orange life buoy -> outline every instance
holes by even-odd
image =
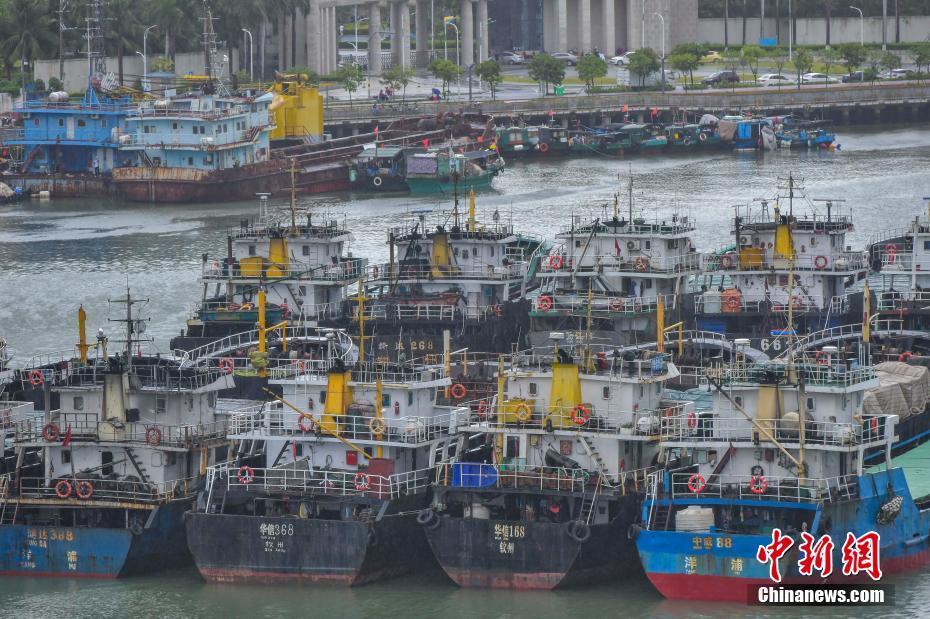
[[[768,483],[764,476],[760,475],[752,477],[749,484],[749,488],[752,493],[759,495],[763,494],[768,487]]]
[[[541,311],[548,311],[552,308],[553,304],[552,297],[545,295],[539,297],[537,303],[538,309]]]
[[[366,473],[360,471],[355,474],[354,481],[356,490],[360,491],[364,491],[370,489],[370,476]]]
[[[44,382],[44,377],[42,371],[37,369],[34,369],[29,372],[28,377],[29,382],[34,386],[41,386]]]
[[[549,151],[549,144],[545,142],[542,142],[538,144],[538,148],[540,152],[545,153]]]
[[[42,432],[42,436],[45,440],[49,442],[53,442],[58,440],[60,436],[60,428],[56,424],[52,423],[47,423],[43,428]]]
[[[94,488],[93,483],[87,480],[82,480],[77,482],[76,491],[76,496],[81,499],[84,500],[90,499],[94,493]]]
[[[255,473],[253,468],[247,465],[243,465],[238,471],[237,476],[238,481],[242,484],[246,485],[250,484],[254,481],[255,477]]]
[[[297,424],[300,431],[305,434],[313,431],[315,425],[313,421],[311,421],[307,424],[303,423],[305,418],[302,415],[298,420]]]
[[[581,404],[572,409],[571,414],[571,419],[576,425],[581,426],[585,425],[589,421],[591,413],[589,409],[582,404]]]
[[[817,351],[815,355],[815,362],[819,365],[828,365],[829,360],[826,354],[822,351]]]
[[[492,306],[493,313],[495,317],[501,317],[503,313],[502,306],[498,304],[496,304]]]
[[[697,427],[697,417],[694,411],[690,411],[687,418],[689,428],[693,429]]]
[[[689,490],[694,494],[698,494],[704,490],[706,486],[706,481],[704,477],[697,473],[695,473],[689,477],[687,485]]]
[[[61,499],[65,499],[71,496],[72,490],[72,486],[70,482],[66,480],[62,479],[57,482],[55,486],[55,492],[57,497]]]
[[[450,388],[450,393],[454,399],[461,400],[466,396],[468,392],[466,387],[460,383],[456,383]]]
[[[635,257],[634,263],[634,267],[637,272],[645,272],[649,266],[649,259],[643,256]]]
[[[814,265],[817,270],[822,270],[828,265],[828,260],[826,256],[820,255],[814,259]]]
[[[146,441],[149,445],[154,446],[158,446],[161,442],[163,436],[162,431],[157,427],[153,426],[146,429]]]
[[[906,362],[908,361],[914,356],[912,352],[908,351],[905,351],[899,355],[898,361],[901,362]]]
[[[487,412],[488,406],[486,400],[481,400],[478,404],[477,410],[477,414],[480,419],[485,419],[487,416]]]
[[[730,296],[725,300],[725,304],[727,308],[731,310],[735,310],[739,309],[740,305],[740,299],[735,296]]]
[[[226,357],[221,359],[219,363],[219,367],[227,374],[232,374],[234,367],[234,362],[232,358]]]
[[[564,264],[564,261],[561,255],[554,255],[549,257],[549,264],[550,268],[554,270],[558,270],[562,268]]]
[[[720,261],[720,265],[722,269],[727,270],[732,268],[734,263],[733,258],[728,254],[726,254],[721,257]]]
[[[610,301],[609,307],[610,311],[614,312],[618,312],[622,311],[623,307],[623,300],[619,298],[615,298]]]

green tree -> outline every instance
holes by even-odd
[[[901,67],[901,58],[896,54],[890,51],[882,52],[880,59],[880,68],[881,68],[888,72]]]
[[[164,57],[171,57],[176,50],[176,41],[185,41],[198,42],[201,29],[200,15],[198,13],[200,6],[192,0],[150,0],[144,10],[147,24],[158,24],[160,32],[164,35]]]
[[[628,68],[631,73],[637,74],[640,78],[641,82],[640,86],[644,87],[646,78],[660,69],[661,65],[660,61],[655,51],[650,48],[642,48],[633,52],[630,56]]]
[[[23,71],[23,63],[27,62],[31,63],[35,59],[51,55],[51,50],[55,49],[56,39],[53,33],[52,20],[49,14],[48,6],[36,0],[4,0],[0,5],[0,34],[0,49],[8,76],[14,67]]]
[[[768,58],[769,60],[775,68],[778,74],[783,74],[784,68],[788,62],[788,54],[786,48],[778,46],[768,52]],[[779,80],[778,85],[779,91],[782,84]]]
[[[741,50],[736,48],[725,49],[722,55],[724,65],[727,69],[736,72],[738,76],[739,74],[740,65],[744,62]],[[730,82],[732,88],[735,92],[735,87],[739,80]]]
[[[842,55],[839,49],[833,48],[826,48],[820,53],[821,61],[825,66],[825,73],[827,76],[824,81],[824,85],[828,87],[829,83],[828,79],[831,67],[839,65],[842,60]]]
[[[880,68],[882,64],[884,53],[879,49],[874,49],[869,51],[864,62],[868,65],[863,71],[863,81],[869,81],[874,87],[874,82],[879,78]]]
[[[860,67],[867,59],[867,49],[860,44],[847,43],[841,45],[837,48],[843,64],[850,75]]]
[[[359,66],[353,63],[347,63],[337,69],[332,76],[346,91],[349,95],[350,107],[353,103],[352,94],[357,91],[360,84],[365,78]]]
[[[922,42],[912,46],[910,50],[918,73],[918,80],[922,73],[921,69],[922,67],[927,68],[930,72],[930,43]]]
[[[405,101],[405,94],[406,88],[415,74],[415,69],[408,67],[404,67],[398,64],[382,72],[381,80],[382,84],[389,86],[393,90],[402,90],[402,100]]]
[[[742,48],[742,59],[749,68],[753,76],[754,82],[758,82],[758,73],[761,60],[765,57],[766,53],[764,49],[758,45],[747,45]]]
[[[673,53],[669,59],[670,65],[675,69],[682,73],[689,73],[690,81],[692,88],[694,85],[694,80],[693,71],[700,67],[700,56],[690,52],[682,52],[678,53]]]
[[[488,60],[478,64],[475,68],[475,74],[487,85],[491,92],[492,99],[496,99],[496,91],[498,86],[503,80],[500,64],[494,60]]]
[[[577,67],[577,72],[579,77],[585,84],[587,92],[590,93],[594,87],[596,80],[605,77],[608,71],[608,65],[606,61],[600,58],[600,56],[593,54],[585,54],[579,61]]]
[[[671,51],[670,56],[685,54],[691,54],[695,56],[700,60],[707,52],[708,46],[702,43],[687,42],[676,45]]]
[[[795,68],[797,80],[797,89],[801,88],[802,75],[809,72],[813,65],[813,58],[810,52],[804,49],[800,49],[795,52],[792,62],[793,67]]]
[[[450,60],[437,58],[428,65],[428,71],[436,78],[441,80],[443,89],[444,96],[448,96],[449,84],[459,78],[463,73],[463,69],[459,66]]]
[[[565,77],[565,66],[563,62],[547,54],[536,54],[531,61],[528,68],[529,77],[538,82],[544,83],[545,87],[545,94],[548,95],[550,85],[561,85]]]
[[[104,30],[107,47],[117,58],[119,84],[124,85],[124,68],[123,57],[128,50],[135,49],[142,36],[142,29],[138,17],[139,13],[135,0],[110,0],[106,6],[106,17],[108,21]]]

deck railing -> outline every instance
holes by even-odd
[[[15,482],[10,474],[0,476],[0,505],[11,501],[28,502],[32,500],[51,501],[82,504],[92,504],[96,502],[117,502],[121,503],[151,505],[166,503],[191,497],[201,488],[202,478],[196,477],[178,479],[157,483],[148,483],[139,481],[95,479],[78,474],[75,478],[66,476],[50,480],[43,478],[24,477]],[[57,487],[62,479],[68,483],[68,496],[63,498],[60,494],[66,487]],[[82,498],[90,489],[90,496]],[[78,496],[79,484],[82,493]],[[12,508],[6,507],[7,512]]]
[[[599,272],[625,272],[647,274],[682,273],[696,272],[702,268],[703,260],[699,253],[665,257],[656,257],[645,255],[629,255],[624,248],[623,254],[586,254],[577,260],[557,250],[542,260],[541,273],[548,275],[570,275],[576,272],[582,273]]]
[[[851,475],[826,478],[807,478],[740,475],[728,475],[712,476],[708,483],[701,487],[701,480],[694,478],[694,473],[670,473],[671,499],[688,499],[723,498],[736,500],[775,501],[799,503],[816,503],[848,500],[858,496],[858,479],[856,475]],[[694,492],[693,488],[697,488],[700,492]]]
[[[41,419],[29,419],[14,423],[14,441],[24,443],[49,442],[46,434],[52,432],[58,441],[70,433],[70,440],[75,443],[86,442],[113,442],[147,444],[153,447],[159,446],[183,448],[224,440],[227,433],[227,422],[223,420],[200,424],[169,425],[157,423],[100,421],[97,415],[92,413],[61,413],[53,412],[48,423]]]
[[[533,311],[539,314],[560,315],[569,315],[583,318],[587,316],[589,307],[593,318],[604,318],[619,315],[634,315],[656,313],[659,300],[663,301],[665,309],[675,309],[675,295],[659,295],[648,297],[626,296],[621,294],[611,295],[597,294],[590,297],[584,293],[566,294],[556,294],[542,293],[533,302]]]
[[[375,265],[369,265],[366,270],[366,279],[373,284],[379,281],[395,280],[485,280],[502,281],[520,279],[525,276],[527,269],[527,262],[516,262],[508,266],[483,265],[467,265],[435,266],[419,264],[397,264],[383,263]]]
[[[818,254],[811,247],[812,252],[803,254],[796,253],[792,265],[788,259],[775,257],[771,250],[766,250],[760,255],[743,256],[742,258],[734,252],[722,255],[711,254],[706,261],[705,272],[729,271],[733,272],[746,271],[788,270],[803,271],[843,272],[864,270],[868,268],[868,255],[864,252],[843,252]]]
[[[231,279],[236,280],[288,279],[293,280],[344,282],[358,279],[367,265],[367,259],[359,258],[347,258],[333,264],[312,265],[308,263],[292,262],[285,266],[269,262],[259,267],[243,266],[237,262],[230,267],[222,262],[209,260],[203,263],[201,276],[204,281],[214,281],[223,282]]]

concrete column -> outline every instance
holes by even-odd
[[[426,67],[429,63],[429,54],[431,43],[429,40],[430,32],[430,4],[428,0],[417,0],[416,5],[415,23],[416,37],[416,52],[415,67]]]
[[[411,41],[410,22],[410,5],[409,0],[403,0],[398,4],[399,18],[399,24],[400,30],[399,37],[400,65],[408,69],[411,65],[410,58],[410,45]]]
[[[306,15],[302,10],[298,10],[295,15],[295,43],[296,50],[295,65],[302,66],[309,66],[307,54],[307,36],[308,32],[305,26],[306,22]]]
[[[321,74],[326,74],[330,72],[329,63],[329,48],[330,44],[328,28],[328,19],[327,21],[328,12],[328,8],[321,8],[319,13],[320,17],[320,58]]]
[[[490,55],[490,44],[488,36],[488,9],[487,0],[478,0],[477,5],[477,22],[478,44],[478,53],[477,62],[482,62],[488,59]]]
[[[373,76],[380,76],[382,71],[381,54],[381,8],[377,2],[372,2],[369,6],[369,24],[368,57],[369,74]]]
[[[332,71],[335,71],[338,67],[339,53],[338,55],[339,45],[339,36],[338,27],[337,8],[334,6],[330,8],[330,29],[332,44],[330,48],[331,56],[331,63]]]
[[[615,28],[615,0],[602,0],[602,36],[601,47],[603,52],[608,59],[614,55],[616,49]]]
[[[307,47],[306,52],[308,61],[307,65],[309,69],[317,73],[322,73],[321,19],[320,0],[310,0],[308,12],[305,19],[306,37],[306,41]]]
[[[398,2],[389,2],[388,6],[389,10],[390,47],[391,54],[394,65],[400,65],[400,27],[399,20],[400,6]]]
[[[556,39],[557,49],[551,51],[565,52],[568,48],[568,15],[567,0],[555,0]]]
[[[579,33],[580,49],[581,53],[588,53],[592,51],[592,41],[591,4],[591,0],[579,0],[580,5],[579,8],[580,13],[579,18]]]
[[[460,60],[461,66],[466,67],[474,63],[474,21],[472,0],[461,0],[460,31],[460,41],[461,49]]]
[[[293,65],[293,36],[293,16],[287,16],[284,20],[284,31],[283,35],[284,47],[284,54],[282,60],[282,69],[290,69]]]

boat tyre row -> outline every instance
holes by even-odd
[[[581,520],[573,520],[565,523],[565,529],[568,536],[574,541],[580,544],[584,544],[590,540],[592,535],[591,527],[585,522]],[[433,508],[428,508],[420,511],[417,516],[416,520],[419,525],[429,530],[433,530],[439,527],[441,523],[441,518]]]

